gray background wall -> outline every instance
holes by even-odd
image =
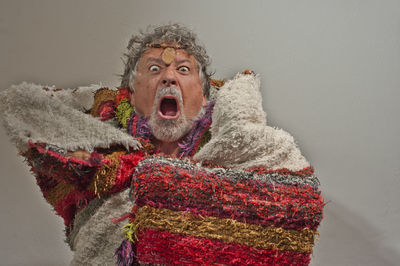
[[[268,112],[269,124],[283,128],[295,136],[303,152],[316,168],[327,202],[324,219],[320,229],[320,238],[314,250],[313,265],[397,265],[400,260],[399,206],[400,198],[400,143],[399,103],[400,67],[400,1],[356,1],[348,0],[326,1],[317,0],[303,1],[111,1],[104,0],[68,1],[43,0],[31,1],[0,0],[0,89],[25,81],[61,87],[71,87],[101,82],[106,85],[118,85],[118,75],[122,70],[121,56],[131,34],[149,24],[158,24],[171,21],[184,23],[197,31],[213,59],[212,67],[216,72],[215,77],[230,77],[246,68],[251,68],[262,76],[263,107]],[[63,242],[63,227],[61,218],[55,216],[37,188],[34,179],[1,128],[0,133],[0,265],[67,265],[71,258],[71,253]]]

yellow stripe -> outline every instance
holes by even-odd
[[[58,201],[62,200],[63,198],[71,192],[76,189],[74,186],[66,183],[61,183],[60,181],[60,183],[50,190],[45,194],[45,199],[55,208]]]
[[[125,152],[115,152],[104,157],[111,160],[108,164],[104,164],[101,169],[97,170],[94,176],[93,181],[89,185],[87,189],[94,192],[100,199],[101,195],[109,191],[115,183],[117,171],[120,163],[119,158],[118,160],[119,155],[125,154]]]
[[[138,230],[145,228],[163,230],[167,230],[172,233],[189,235],[220,240],[224,242],[231,242],[263,249],[272,249],[307,253],[311,252],[315,237],[316,231],[305,228],[300,231],[275,227],[271,226],[267,227],[259,225],[242,223],[231,219],[224,219],[212,217],[195,216],[189,213],[185,213],[181,211],[172,211],[168,209],[158,209],[147,206],[144,206],[138,210],[136,217],[130,228],[136,234]]]
[[[98,107],[104,102],[109,100],[113,100],[114,101],[118,91],[107,89],[103,88],[105,89],[100,89],[96,91],[96,93],[94,97],[94,103],[91,109],[91,115],[95,117],[99,116],[98,115]]]

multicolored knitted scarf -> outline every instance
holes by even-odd
[[[143,160],[137,165],[132,182],[132,191],[135,204],[129,222],[125,227],[127,237],[116,252],[118,265],[151,264],[174,265],[191,264],[216,265],[305,265],[309,263],[317,228],[322,218],[323,200],[318,189],[319,181],[314,175],[311,167],[295,172],[284,169],[273,170],[255,169],[248,171],[217,166],[202,167],[194,162],[158,156],[153,156]]]

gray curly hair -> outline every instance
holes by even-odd
[[[196,34],[184,26],[179,24],[169,24],[156,27],[154,26],[149,26],[146,32],[142,31],[137,35],[132,36],[127,46],[128,52],[124,54],[127,59],[125,63],[125,68],[122,77],[121,86],[133,89],[133,84],[136,73],[137,64],[143,54],[148,48],[145,44],[152,44],[171,43],[179,45],[188,53],[194,56],[198,64],[199,76],[202,83],[203,93],[207,98],[209,95],[210,83],[209,79],[212,74],[208,71],[208,67],[210,64],[210,59],[204,47],[198,43],[198,39]]]

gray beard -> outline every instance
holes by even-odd
[[[191,130],[193,126],[193,121],[199,117],[204,116],[204,108],[202,107],[198,114],[194,118],[190,119],[186,118],[183,108],[183,101],[181,93],[179,90],[173,87],[166,87],[158,90],[154,100],[153,111],[148,121],[150,127],[155,138],[161,141],[166,142],[173,142],[177,141],[187,134]],[[161,98],[166,95],[170,95],[175,96],[178,100],[180,114],[177,120],[172,120],[162,119],[158,114],[158,103]]]

